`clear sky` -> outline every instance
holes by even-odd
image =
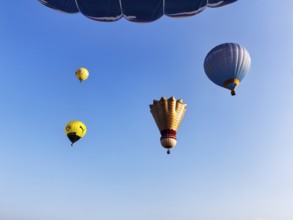
[[[124,19],[113,23],[93,22],[80,14],[68,15],[51,10],[38,2],[18,0],[3,2],[0,17],[0,64],[1,68],[0,107],[0,220],[193,220],[293,220],[293,134],[293,64],[292,60],[293,42],[293,31],[292,0],[284,0],[281,5],[275,1],[261,0],[254,1],[242,0],[219,9],[208,9],[194,17],[177,19],[166,17],[152,23],[140,24],[129,22]],[[203,61],[210,49],[224,42],[234,42],[245,46],[251,55],[252,63],[250,72],[237,89],[237,96],[231,97],[230,92],[210,82],[204,73]],[[159,143],[160,134],[149,111],[149,104],[163,96],[181,98],[187,105],[187,111],[178,133],[178,143],[169,156]],[[88,129],[87,135],[71,148],[64,131],[66,123],[72,120],[84,121]],[[81,84],[75,77],[75,70],[82,65],[91,71],[88,80]]]

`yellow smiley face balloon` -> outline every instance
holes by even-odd
[[[79,121],[75,120],[68,123],[67,124],[65,128],[65,132],[67,136],[71,142],[72,143],[71,146],[73,146],[73,142],[74,143],[80,139],[86,134],[87,130],[87,129],[84,123],[83,123]]]
[[[78,69],[77,69],[75,74],[76,76],[80,81],[81,82],[87,79],[89,75],[89,72],[86,68],[82,67]]]

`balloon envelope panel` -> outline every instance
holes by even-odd
[[[116,0],[76,0],[76,4],[77,4],[80,11],[83,14],[87,17],[94,20],[107,21],[112,21],[119,20],[122,16],[120,4],[120,2]]]
[[[38,1],[45,5],[53,9],[64,12],[69,13],[75,13],[79,12],[79,10],[76,4],[75,0],[40,0]]]
[[[53,9],[69,13],[75,13],[79,11],[87,17],[94,20],[101,21],[116,21],[123,17],[130,21],[139,22],[149,22],[154,21],[165,15],[172,17],[196,15],[207,7],[218,7],[238,1],[236,0],[162,0],[38,0],[43,4]]]

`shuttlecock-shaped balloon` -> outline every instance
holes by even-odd
[[[164,148],[168,149],[167,153],[169,154],[170,153],[170,149],[174,147],[176,145],[177,141],[176,134],[179,127],[186,111],[186,104],[183,104],[183,103],[182,99],[176,100],[173,96],[168,99],[162,97],[159,101],[154,99],[153,104],[150,105],[150,110],[159,129],[161,134],[161,144]]]

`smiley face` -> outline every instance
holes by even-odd
[[[75,134],[80,137],[83,137],[85,135],[86,131],[87,130],[85,125],[80,121],[75,120],[70,122],[65,126],[65,132],[67,136],[70,133]]]

